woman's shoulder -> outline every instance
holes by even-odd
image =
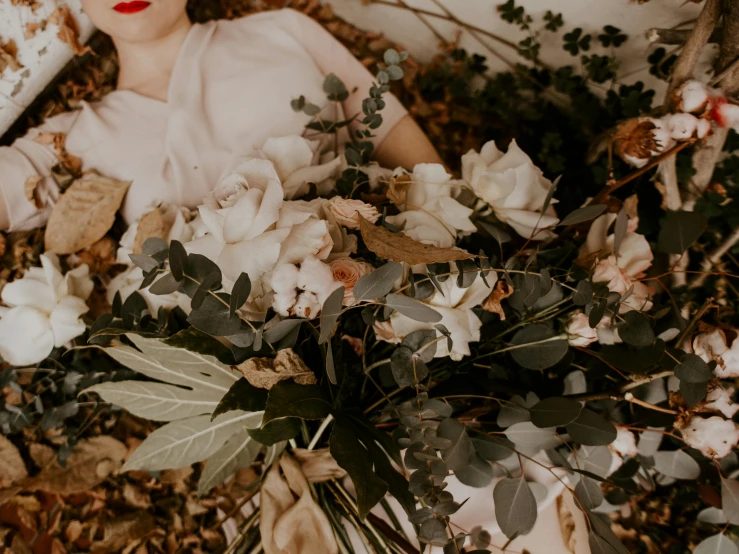
[[[283,8],[279,9],[263,11],[254,13],[238,18],[230,20],[218,20],[217,23],[219,29],[229,30],[237,32],[243,32],[255,27],[266,24],[272,24],[286,31],[291,32],[297,31],[300,27],[306,24],[312,24],[313,20],[308,16],[301,12],[291,8]]]

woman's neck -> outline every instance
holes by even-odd
[[[122,90],[131,90],[142,95],[166,101],[170,79],[176,59],[192,25],[185,13],[182,18],[172,29],[168,34],[152,41],[130,42],[113,39],[118,53],[119,68],[117,89]]]

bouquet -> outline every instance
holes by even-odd
[[[362,124],[341,152],[327,151],[324,139],[291,136],[268,139],[259,157],[242,162],[195,210],[165,204],[154,207],[120,236],[115,275],[93,255],[105,244],[127,185],[90,172],[73,181],[52,211],[39,261],[1,289],[0,354],[6,363],[0,377],[17,387],[17,370],[48,363],[90,367],[81,396],[44,413],[48,429],[75,415],[83,402],[162,423],[127,458],[121,470],[163,471],[203,462],[197,492],[205,494],[243,467],[258,467],[260,500],[231,538],[230,551],[267,553],[354,552],[363,545],[373,552],[415,552],[431,544],[451,554],[471,544],[476,552],[490,552],[491,534],[501,532],[511,540],[532,530],[539,509],[566,491],[585,518],[591,552],[628,552],[610,526],[609,512],[656,485],[696,479],[714,463],[722,467],[723,520],[739,524],[739,483],[731,477],[739,435],[731,382],[739,373],[734,330],[704,320],[712,305],[676,306],[653,267],[656,247],[643,235],[638,198],[612,196],[630,177],[615,181],[571,213],[558,213],[558,179],[549,180],[514,140],[502,150],[492,141],[462,156],[459,179],[438,163],[386,170],[370,162],[372,130],[379,126],[388,81],[402,78],[404,54],[390,50],[363,107]],[[614,139],[616,152],[637,168],[658,163],[665,152],[701,140],[727,120],[708,117],[713,92],[692,80],[678,91],[684,102],[668,117],[630,122]],[[673,211],[662,221],[656,246],[658,256],[683,254],[704,230],[705,222],[695,211]],[[5,433],[23,429],[31,408],[0,412]],[[349,93],[333,74],[324,83],[330,101],[342,100]],[[350,123],[317,119],[307,127],[333,134]],[[109,308],[86,319],[93,298],[109,300]],[[318,107],[301,96],[292,107],[314,116]],[[79,452],[75,428],[66,444],[65,458]],[[473,490],[490,487],[492,494],[481,507]],[[729,539],[719,533],[704,542],[717,548]],[[486,527],[459,525],[476,515]],[[721,110],[729,117],[735,106],[724,100]]]

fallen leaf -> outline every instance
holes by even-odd
[[[71,254],[89,246],[102,238],[113,225],[116,213],[122,202],[130,183],[119,181],[101,176],[95,172],[88,172],[82,178],[75,181],[59,199],[51,213],[45,233],[45,250],[60,254]]]
[[[109,436],[99,436],[81,441],[74,446],[65,467],[60,467],[56,459],[52,464],[48,465],[36,476],[25,481],[23,485],[26,490],[33,491],[39,490],[60,494],[69,494],[86,491],[102,482],[109,475],[120,467],[127,450],[126,446],[119,441]]]
[[[277,352],[276,358],[251,358],[236,367],[245,377],[252,386],[269,390],[280,381],[291,378],[298,384],[305,385],[318,383],[314,373],[308,368],[300,357],[291,349],[284,349]]]
[[[71,47],[75,55],[79,56],[92,51],[89,46],[82,46],[79,41],[80,33],[76,19],[67,5],[61,5],[47,19],[48,22],[59,26],[57,37]]]
[[[394,233],[381,226],[375,226],[359,215],[362,237],[368,249],[380,257],[389,260],[399,262],[405,262],[411,265],[449,262],[477,257],[464,250],[455,248],[441,248],[419,242],[401,233]]]
[[[138,223],[136,235],[134,241],[133,252],[138,254],[142,252],[143,245],[148,238],[157,238],[166,239],[168,235],[169,231],[159,208],[155,208],[141,217]]]
[[[28,475],[24,462],[16,446],[8,439],[3,435],[0,434],[0,468],[3,468],[0,472],[0,488],[4,488],[21,481],[25,479]]]
[[[38,143],[49,146],[53,146],[55,154],[61,165],[65,173],[69,173],[74,177],[80,175],[82,168],[82,159],[67,152],[65,145],[66,141],[66,133],[60,133],[44,132],[38,134],[33,140]],[[62,181],[68,178],[67,175],[59,174]],[[52,175],[54,172],[54,168],[52,168]]]
[[[105,236],[87,248],[77,253],[77,256],[79,264],[86,264],[92,274],[103,275],[107,273],[111,266],[116,263],[116,254],[117,244],[111,237]]]
[[[140,511],[133,514],[118,517],[105,523],[104,528],[104,536],[103,540],[93,542],[91,546],[90,551],[94,553],[104,553],[117,551],[123,549],[130,543],[139,540],[153,531],[156,526],[154,519],[145,511]]]
[[[138,487],[130,483],[125,483],[122,493],[123,498],[126,502],[129,505],[136,508],[147,508],[151,506],[151,500],[148,494],[147,494]]]
[[[27,200],[33,204],[38,209],[43,208],[46,204],[48,197],[42,185],[44,178],[41,176],[35,175],[37,176],[31,176],[27,178],[24,184],[24,193]]]
[[[505,280],[501,279],[496,282],[496,283],[493,289],[481,306],[486,311],[499,314],[501,320],[506,320],[505,313],[501,305],[502,300],[512,295],[514,291],[513,287],[508,284]]]
[[[386,193],[387,199],[397,206],[403,206],[406,201],[407,192],[413,182],[409,174],[403,174],[392,178]]]
[[[19,71],[24,67],[17,59],[17,47],[14,40],[10,39],[7,43],[4,44],[0,41],[0,74],[4,71],[7,66],[13,71]]]
[[[36,466],[42,469],[54,463],[57,458],[57,454],[53,448],[47,445],[39,443],[32,443],[29,447],[29,453]]]
[[[81,536],[83,529],[82,523],[78,520],[73,520],[68,523],[64,533],[65,536],[69,542],[75,542]]]

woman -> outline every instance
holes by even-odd
[[[256,155],[266,138],[301,133],[310,117],[290,109],[290,100],[301,95],[323,108],[319,116],[334,120],[340,112],[327,99],[322,87],[325,74],[336,73],[351,93],[341,108],[348,117],[358,113],[374,77],[332,35],[307,16],[289,9],[259,13],[231,21],[216,21],[193,25],[186,14],[186,0],[82,0],[83,8],[95,25],[111,36],[118,53],[119,69],[117,89],[96,103],[82,105],[82,109],[55,116],[7,148],[0,148],[0,229],[16,230],[41,225],[49,209],[38,210],[25,196],[24,184],[30,176],[41,175],[51,199],[59,195],[49,171],[58,161],[48,140],[34,140],[42,133],[66,133],[65,151],[81,158],[85,168],[119,180],[132,181],[122,208],[123,218],[131,224],[157,200],[194,207],[243,157]],[[376,158],[384,167],[411,166],[421,162],[440,162],[439,156],[424,134],[395,97],[387,93],[382,126],[374,132]]]

